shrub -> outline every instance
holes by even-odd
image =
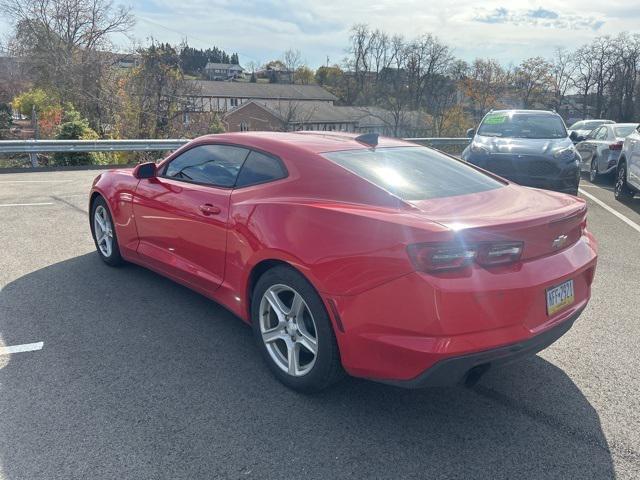
[[[62,122],[58,128],[56,139],[61,140],[94,140],[99,138],[98,134],[90,128],[88,120],[84,118],[73,107],[69,106],[63,115]],[[99,164],[105,164],[109,163],[109,155],[99,152],[90,152],[64,153],[55,153],[53,159],[55,165],[68,166]]]

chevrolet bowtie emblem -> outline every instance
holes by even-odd
[[[553,249],[558,249],[565,245],[568,239],[568,235],[561,235],[559,236],[553,240],[552,245]]]

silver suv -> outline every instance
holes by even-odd
[[[617,165],[616,174],[616,181],[614,193],[616,199],[623,202],[631,200],[636,193],[640,190],[640,124],[633,132],[625,138]]]

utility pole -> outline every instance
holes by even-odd
[[[35,105],[32,105],[32,109],[31,118],[32,126],[34,130],[34,138],[36,141],[39,137],[37,113]],[[37,153],[29,153],[30,162],[33,168],[38,167]]]

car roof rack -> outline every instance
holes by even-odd
[[[379,136],[378,133],[365,133],[367,134],[360,135],[354,138],[354,140],[358,142],[369,146],[373,148],[375,148],[378,144],[378,140]]]

